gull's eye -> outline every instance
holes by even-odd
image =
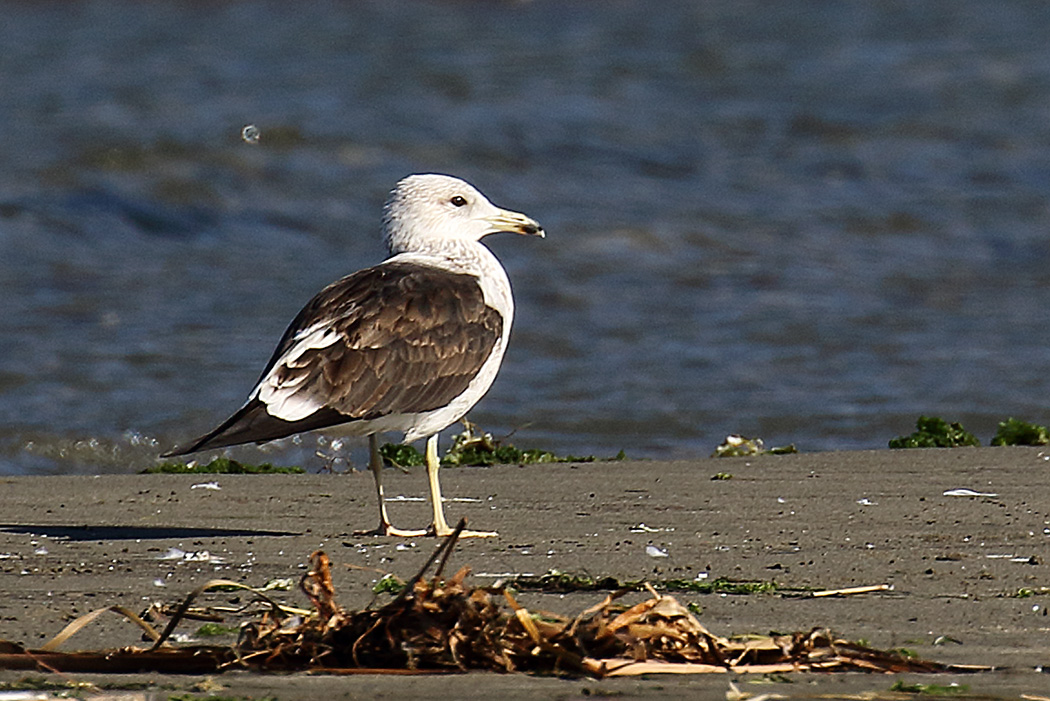
[[[467,201],[463,196],[456,195],[451,198],[450,203],[457,207],[462,207],[467,205]]]

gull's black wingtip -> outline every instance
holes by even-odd
[[[174,446],[171,450],[167,452],[162,453],[157,457],[164,458],[176,457],[179,456],[189,454],[189,451],[184,451],[178,446]]]
[[[333,409],[323,408],[300,420],[291,422],[271,416],[266,410],[266,406],[256,398],[246,404],[214,430],[182,446],[175,446],[169,451],[160,455],[161,458],[176,457],[209,450],[250,443],[258,444],[304,432],[346,423],[353,419]]]

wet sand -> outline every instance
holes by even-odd
[[[1038,670],[1050,661],[1048,597],[1038,589],[1050,585],[1050,451],[1023,447],[804,454],[737,459],[447,469],[442,471],[449,520],[466,515],[472,528],[499,530],[500,538],[461,541],[449,566],[471,565],[478,583],[509,575],[557,570],[626,579],[713,578],[775,582],[779,587],[829,589],[889,583],[893,591],[838,598],[813,598],[780,594],[724,595],[674,594],[704,607],[700,620],[716,634],[787,632],[825,625],[841,636],[884,648],[905,647],[931,660],[999,666],[1003,671],[964,676],[900,677],[908,682],[967,684],[971,693],[1013,698],[1023,694],[1050,696],[1050,677]],[[332,558],[337,592],[344,607],[362,607],[371,600],[370,585],[385,571],[409,578],[436,546],[435,540],[355,537],[352,531],[373,526],[376,519],[370,475],[360,472],[342,475],[11,477],[0,480],[0,637],[38,648],[75,616],[118,602],[136,611],[153,601],[175,602],[200,583],[219,576],[259,587],[273,578],[298,578],[311,551],[322,547]],[[352,697],[448,697],[569,698],[597,694],[651,698],[703,691],[721,699],[729,681],[724,675],[592,681],[489,674],[415,677],[363,676],[338,677],[270,676],[237,673],[216,677],[224,695],[300,697],[305,693]],[[758,679],[736,678],[743,690],[798,698],[888,690],[898,676],[795,674],[772,684],[751,685]],[[387,471],[389,506],[395,525],[417,528],[428,521],[425,474]],[[116,616],[104,616],[64,645],[64,651],[140,644],[138,629]],[[521,602],[529,608],[573,615],[602,598],[594,593],[563,594],[521,593]],[[112,684],[152,682],[185,691],[201,680],[195,676],[69,676]],[[291,604],[306,602],[297,591],[278,594]],[[26,672],[0,672],[0,682],[22,679]],[[962,488],[984,496],[944,495]],[[650,544],[668,555],[654,558]]]

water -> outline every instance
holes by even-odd
[[[526,212],[545,224],[548,239],[490,238],[514,282],[519,312],[501,376],[470,418],[518,445],[572,453],[656,458],[707,455],[727,433],[740,432],[810,450],[883,447],[924,412],[962,421],[986,441],[1006,416],[1050,423],[1050,209],[1050,7],[1039,3],[733,2],[322,3],[3,3],[0,30],[0,287],[0,474],[132,471],[152,464],[158,451],[212,427],[241,404],[289,319],[326,282],[379,260],[378,212],[389,188],[408,172],[449,171],[475,183],[498,204]],[[315,437],[235,454],[318,467]],[[240,138],[249,123],[262,135],[255,146]]]

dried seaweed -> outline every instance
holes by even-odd
[[[974,435],[970,433],[958,422],[950,423],[939,417],[920,416],[916,423],[916,431],[907,436],[900,436],[889,441],[889,448],[894,449],[925,448],[950,448],[968,446],[979,446],[980,442]]]
[[[928,672],[973,671],[977,668],[943,665],[838,639],[829,630],[818,627],[803,633],[743,639],[724,638],[711,633],[676,599],[647,587],[648,599],[626,608],[616,603],[629,592],[617,591],[573,619],[527,611],[508,590],[467,586],[468,566],[445,581],[438,573],[428,580],[422,577],[429,564],[388,604],[375,610],[345,612],[335,601],[327,557],[317,551],[302,584],[318,615],[291,629],[265,621],[247,626],[239,645],[240,663],[267,669],[343,669],[347,668],[564,673],[597,677],[657,673],[833,671]],[[453,538],[430,559],[447,558]]]
[[[451,444],[441,460],[442,466],[488,466],[500,464],[583,463],[591,462],[618,461],[626,459],[626,454],[622,449],[615,457],[599,458],[592,456],[556,455],[549,451],[538,449],[520,449],[504,440],[495,438],[470,421],[463,419],[464,431],[454,436]],[[380,453],[388,465],[403,468],[424,465],[424,456],[412,445],[387,443],[380,447]]]
[[[738,595],[743,594],[762,594],[778,592],[788,594],[809,594],[809,590],[782,588],[772,581],[739,581],[721,577],[711,580],[673,578],[660,580],[624,580],[609,576],[594,576],[584,573],[572,573],[555,570],[539,575],[517,575],[505,581],[506,585],[520,591],[566,592],[579,592],[607,590],[641,591],[651,587],[658,590],[707,594],[717,593]]]
[[[781,455],[798,453],[797,447],[793,444],[766,449],[762,438],[751,438],[737,434],[731,434],[716,448],[710,457],[739,457],[761,455]],[[728,479],[728,477],[720,477],[717,479]]]
[[[305,470],[296,466],[275,466],[270,463],[263,463],[256,465],[242,463],[228,458],[219,456],[205,465],[192,460],[188,463],[182,462],[166,462],[141,470],[140,474],[153,474],[157,473],[170,474],[304,474]]]
[[[1037,446],[1050,444],[1050,430],[1045,426],[1029,423],[1011,417],[1004,421],[998,423],[996,434],[991,441],[990,445],[995,446],[1020,445]]]
[[[630,593],[620,589],[572,619],[524,609],[507,589],[468,586],[469,566],[446,579],[442,575],[464,521],[394,599],[379,608],[348,612],[337,603],[327,554],[316,551],[299,586],[313,606],[310,614],[273,603],[256,619],[242,626],[237,645],[174,647],[165,641],[189,610],[191,602],[219,580],[198,588],[183,601],[162,634],[151,630],[153,648],[59,654],[53,649],[73,633],[65,632],[48,649],[33,651],[0,640],[0,668],[111,672],[129,669],[202,673],[235,668],[262,671],[307,671],[336,673],[379,672],[400,673],[489,671],[547,673],[599,677],[662,673],[779,673],[795,671],[964,672],[990,668],[938,664],[892,651],[882,651],[840,639],[820,626],[803,633],[727,639],[709,632],[678,600],[647,585],[648,598],[628,607],[617,602]],[[425,575],[437,563],[433,576]]]

